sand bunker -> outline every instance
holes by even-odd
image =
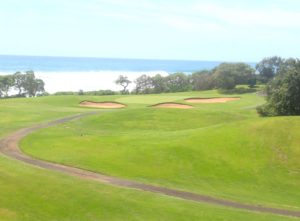
[[[187,102],[192,103],[225,103],[230,101],[239,100],[241,99],[239,98],[189,98],[184,100]]]
[[[113,109],[122,108],[126,107],[126,105],[120,103],[114,102],[100,102],[86,101],[82,101],[80,104],[80,106],[86,107],[101,108]]]
[[[185,109],[189,109],[194,108],[193,106],[177,103],[161,103],[159,104],[154,105],[151,107],[160,108],[170,108]]]

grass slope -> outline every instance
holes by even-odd
[[[250,213],[242,211],[185,201],[150,193],[145,193],[138,191],[118,188],[78,179],[61,174],[37,168],[6,158],[0,154],[0,221],[73,221],[82,220],[86,221],[99,220],[111,221],[124,220],[207,220],[281,220],[296,220],[292,218],[262,214]],[[39,123],[90,110],[77,107],[78,102],[84,99],[106,100],[109,97],[101,98],[63,96],[65,97],[51,97],[27,99],[20,99],[0,100],[0,138],[11,132],[19,128]],[[117,99],[117,97],[109,98],[110,99]]]
[[[35,157],[113,175],[190,191],[207,194],[249,203],[257,203],[272,206],[300,210],[300,164],[298,160],[300,156],[300,117],[266,118],[259,118],[256,113],[255,107],[263,102],[262,98],[252,94],[243,95],[241,100],[222,104],[197,104],[195,109],[187,110],[153,109],[146,106],[163,101],[176,101],[184,103],[183,99],[189,97],[221,96],[213,91],[199,93],[185,93],[161,95],[131,96],[118,97],[114,100],[129,104],[128,109],[105,113],[44,130],[31,135],[22,141],[22,147],[25,152]]]
[[[220,207],[214,207],[210,205],[200,204],[175,199],[154,194],[141,192],[132,190],[121,189],[96,183],[90,182],[34,168],[29,167],[20,163],[4,158],[0,155],[0,220],[3,221],[49,221],[57,220],[62,221],[75,221],[80,220],[84,221],[101,220],[105,221],[141,220],[139,221],[150,220],[188,220],[270,220],[294,220],[291,218],[269,215],[267,214],[258,214],[241,211],[237,211]]]

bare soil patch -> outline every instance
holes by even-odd
[[[81,103],[80,101],[80,106],[88,107],[99,108],[114,109],[123,108],[127,106],[121,103],[115,102],[100,102],[86,101],[82,101]]]
[[[225,103],[231,101],[240,100],[240,98],[236,97],[233,97],[229,98],[189,98],[185,99],[186,102],[193,103]]]
[[[160,103],[158,104],[152,105],[152,107],[159,108],[169,108],[184,109],[189,109],[194,108],[193,106],[184,104],[176,103]]]

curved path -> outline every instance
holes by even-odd
[[[81,114],[74,116],[68,117],[58,120],[43,124],[41,124],[19,130],[0,140],[0,151],[5,155],[23,162],[46,169],[62,172],[74,176],[86,179],[121,187],[137,189],[138,190],[158,193],[183,199],[188,200],[205,203],[229,207],[237,209],[242,209],[255,212],[261,212],[279,215],[300,217],[300,211],[294,211],[288,210],[255,205],[251,205],[232,201],[209,196],[163,187],[156,186],[147,184],[143,184],[138,182],[115,177],[89,171],[69,166],[66,166],[36,159],[26,155],[19,149],[18,144],[22,138],[31,133],[40,129],[64,123],[73,120],[82,118],[87,116],[96,114],[100,112],[90,112],[88,113]]]

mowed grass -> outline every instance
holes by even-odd
[[[254,108],[265,100],[255,94],[242,95],[240,100],[222,104],[193,104],[196,108],[187,110],[162,109],[150,108],[149,105],[164,100],[185,103],[183,98],[192,97],[209,97],[222,96],[213,91],[199,93],[184,93],[165,95],[128,96],[115,98],[116,101],[125,102],[130,106],[126,109],[108,112],[40,131],[29,136],[22,141],[22,149],[27,153],[35,157],[51,161],[83,168],[103,173],[149,183],[211,195],[238,201],[299,210],[300,206],[300,165],[299,161],[300,153],[300,117],[259,118]]]
[[[179,221],[184,220],[188,221],[195,220],[214,220],[219,221],[230,220],[251,220],[264,221],[297,220],[294,218],[277,216],[266,214],[252,213],[215,206],[180,200],[155,194],[142,192],[128,189],[122,189],[83,180],[31,167],[15,161],[5,158],[0,155],[0,221],[51,221],[55,220],[62,221],[76,221],[80,220],[85,221],[127,221],[162,220]]]
[[[61,96],[56,97],[44,97],[28,99],[29,98],[8,99],[4,99],[0,100],[0,123],[1,127],[0,132],[0,136],[16,129],[21,128],[26,126],[59,118],[62,116],[67,116],[82,112],[89,111],[88,109],[78,109],[78,103],[83,99],[95,99],[92,97],[83,97],[69,96],[68,98]]]
[[[0,154],[0,221],[75,221],[79,220],[86,221],[100,221],[147,220],[151,221],[156,220],[223,220],[279,220],[295,220],[295,218],[284,217],[267,214],[254,213],[199,203],[195,203],[161,195],[126,189],[105,185],[34,167],[8,158]],[[47,121],[91,110],[87,108],[78,108],[78,103],[85,99],[100,101],[118,99],[118,97],[85,97],[63,96],[61,97],[49,97],[26,99],[20,99],[0,100],[0,138],[20,128]],[[139,108],[139,104],[132,104],[132,108]],[[102,111],[104,116],[109,111]]]

